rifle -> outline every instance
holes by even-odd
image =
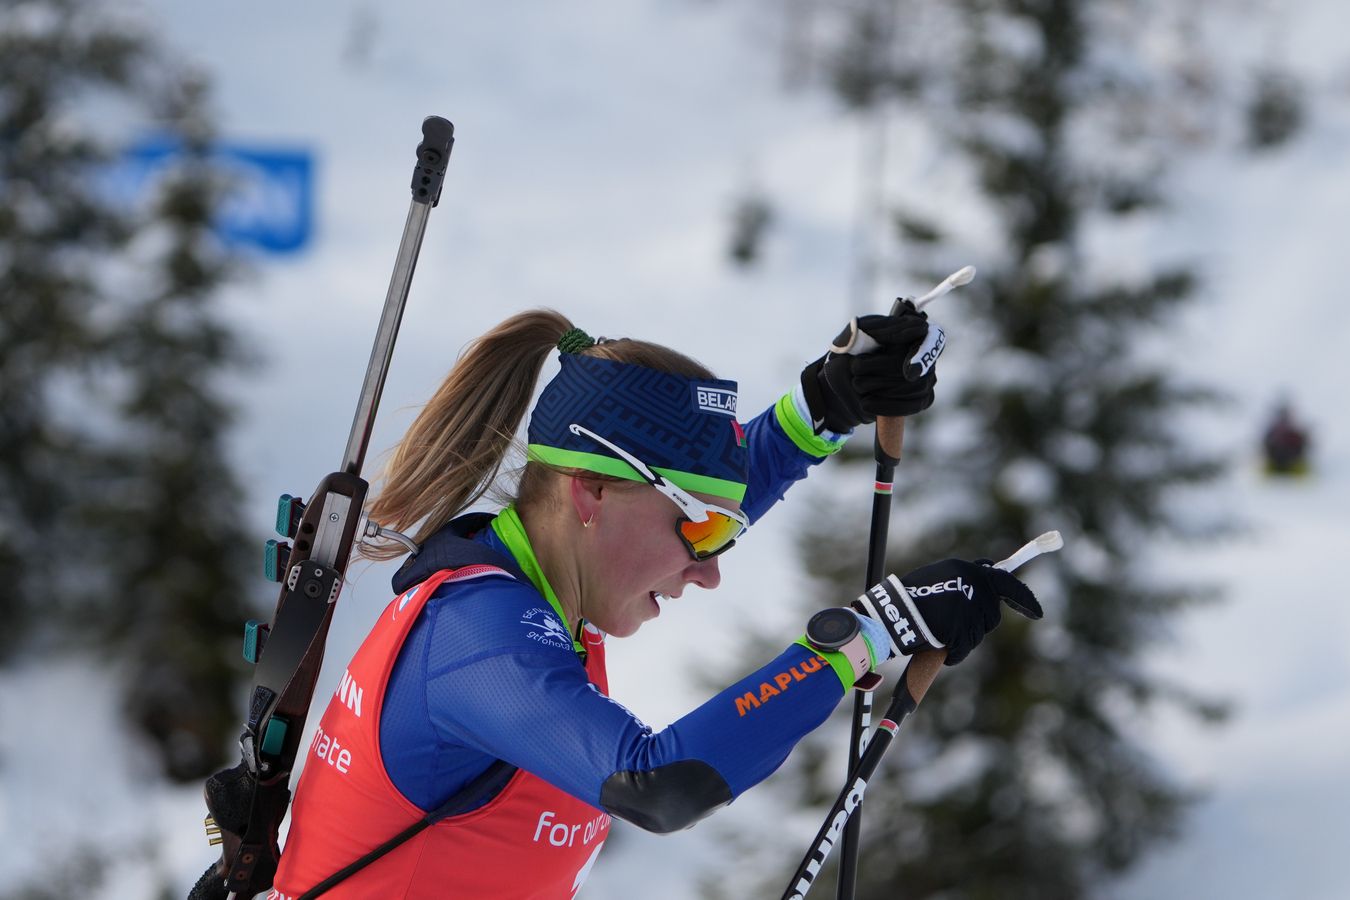
[[[241,763],[210,776],[204,790],[209,813],[205,825],[212,845],[222,845],[221,858],[207,869],[189,895],[189,900],[248,899],[272,886],[280,856],[278,831],[290,801],[289,783],[323,657],[331,616],[345,576],[369,485],[360,474],[430,211],[438,203],[453,142],[453,125],[442,117],[425,118],[411,185],[412,200],[341,467],[321,481],[307,503],[283,494],[278,504],[277,531],[295,543],[267,541],[264,571],[283,586],[270,624],[249,621],[245,628],[244,656],[255,664],[244,730],[240,737]],[[365,535],[386,533],[378,525],[366,524]]]

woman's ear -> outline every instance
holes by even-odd
[[[569,489],[571,502],[578,521],[585,527],[589,527],[595,520],[599,513],[604,487],[604,481],[574,475],[570,479]]]

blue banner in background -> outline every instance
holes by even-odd
[[[307,150],[224,142],[213,145],[208,155],[217,175],[224,177],[227,185],[216,221],[216,233],[230,244],[250,246],[271,254],[292,254],[304,248],[311,238],[313,227],[314,177],[313,154]],[[146,200],[159,179],[170,173],[182,154],[181,144],[172,138],[149,138],[126,149],[109,174],[107,188],[118,201],[134,206]]]

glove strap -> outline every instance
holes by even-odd
[[[892,574],[860,596],[853,604],[855,608],[885,625],[894,651],[899,654],[910,655],[920,650],[945,648],[946,644],[937,639],[914,603],[907,588]]]
[[[803,381],[779,399],[774,407],[775,418],[784,432],[797,448],[813,458],[824,458],[841,450],[849,436],[849,432],[833,432],[826,427],[822,418],[819,423],[821,430],[815,432],[812,420],[811,407],[806,395]]]
[[[818,436],[827,430],[826,419],[829,406],[819,382],[826,357],[823,356],[803,369],[799,382],[800,390],[808,413],[804,418],[810,434]]]

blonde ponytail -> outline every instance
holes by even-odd
[[[370,519],[404,533],[421,523],[413,539],[420,544],[491,488],[531,399],[542,365],[572,323],[555,310],[537,309],[514,315],[474,341],[457,362],[400,442],[386,468],[380,493],[367,505]],[[392,559],[406,552],[401,546],[362,546],[362,555],[374,559]]]

